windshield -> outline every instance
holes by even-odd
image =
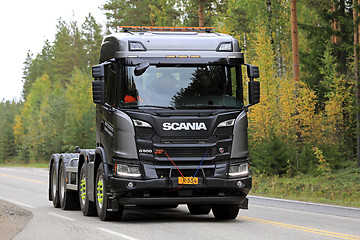
[[[234,67],[214,65],[215,66],[169,67],[158,67],[151,65],[140,75],[134,73],[135,66],[125,66],[125,84],[122,85],[121,103],[122,107],[143,106],[153,106],[175,108],[238,108],[242,106],[242,99],[235,98],[234,93],[233,86],[236,86],[236,80],[241,81],[240,71],[240,67]]]

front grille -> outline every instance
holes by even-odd
[[[160,141],[162,142],[160,143],[168,143],[185,144],[193,144],[202,143],[206,143],[208,142],[208,138],[204,137],[185,136],[184,136],[175,136],[171,137],[162,137]]]
[[[169,147],[167,148],[163,148],[163,149],[167,154],[170,158],[179,158],[177,157],[186,158],[201,158],[205,156],[205,157],[209,157],[213,156],[213,149],[211,148],[197,148],[193,147],[179,148],[175,148]],[[165,157],[167,156],[163,153],[161,157]],[[156,150],[153,151],[156,152]],[[206,156],[205,154],[206,152]]]

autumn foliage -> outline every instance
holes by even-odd
[[[341,161],[352,161],[356,153],[354,91],[352,30],[353,26],[351,3],[341,0],[332,5],[329,1],[315,1],[305,0],[298,3],[300,66],[300,82],[294,82],[292,75],[290,11],[289,1],[255,0],[199,1],[178,0],[140,1],[109,0],[102,6],[109,28],[121,25],[147,25],[196,26],[199,22],[197,17],[200,2],[205,26],[215,26],[217,31],[230,34],[238,40],[248,63],[260,66],[261,102],[249,109],[249,142],[253,171],[275,175],[303,173],[325,174],[341,165]],[[19,103],[2,102],[0,106],[1,117],[0,152],[10,152],[1,155],[0,162],[16,158],[22,161],[34,161],[47,160],[52,152],[71,151],[76,144],[84,148],[92,147],[95,142],[94,121],[95,121],[94,106],[91,99],[91,82],[90,67],[97,63],[102,35],[100,26],[90,14],[80,28],[76,22],[59,21],[54,42],[45,41],[43,50],[35,56],[29,52],[24,64],[24,82],[23,101]],[[333,19],[341,28],[334,29],[328,19]],[[244,80],[244,98],[247,99],[247,84]],[[4,131],[7,120],[13,131]],[[338,41],[332,41],[334,35]]]

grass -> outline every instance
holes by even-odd
[[[253,187],[251,191],[253,195],[286,199],[336,205],[360,208],[360,168],[356,168],[354,164],[349,164],[343,169],[335,170],[329,173],[315,177],[311,175],[300,174],[293,177],[287,177],[269,176],[261,174],[257,174],[253,175]]]
[[[21,167],[38,168],[48,168],[49,166],[49,162],[32,162],[26,163],[19,161],[15,160],[11,160],[11,161],[2,162],[0,163],[0,167]]]

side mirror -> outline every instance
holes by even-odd
[[[249,105],[253,105],[259,103],[260,101],[260,82],[258,81],[250,81],[248,82],[249,98]]]
[[[257,66],[251,65],[247,65],[247,74],[251,81],[252,80],[255,78],[259,78],[259,68]]]
[[[97,80],[103,80],[105,76],[105,71],[104,64],[98,64],[100,65],[96,65],[92,67],[92,76],[95,80],[99,79]]]
[[[135,68],[134,72],[135,76],[139,76],[143,74],[147,69],[150,65],[150,63],[148,62],[141,62],[143,63],[138,64]]]
[[[92,82],[93,98],[93,102],[96,104],[105,105],[105,81],[103,80],[96,80]]]
[[[92,67],[92,75],[94,79],[93,83],[92,81],[93,98],[93,102],[96,104],[105,105],[105,64],[100,64]]]

